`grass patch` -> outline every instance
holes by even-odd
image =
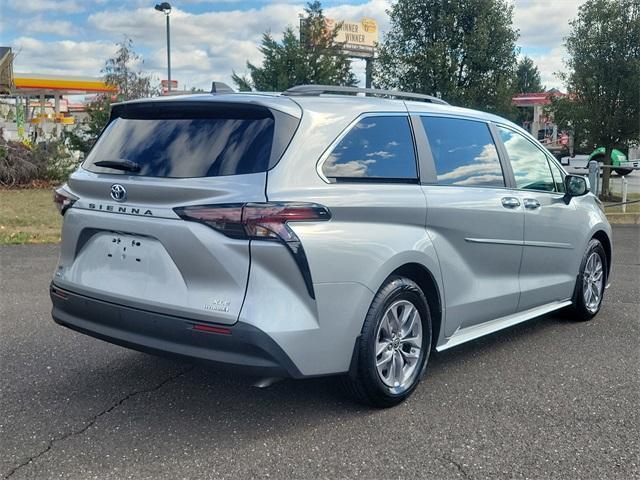
[[[609,202],[604,202],[605,208],[605,213],[622,213],[622,206],[615,206],[607,207],[608,204],[616,203],[621,202],[621,193],[613,193],[617,200]],[[636,203],[626,204],[626,213],[640,213],[640,202]],[[636,201],[640,200],[640,193],[628,193],[627,201]]]
[[[55,243],[60,241],[61,222],[62,218],[55,207],[52,200],[52,188],[35,188],[33,189],[0,189],[0,244],[49,243]]]

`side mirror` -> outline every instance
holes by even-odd
[[[565,193],[564,200],[566,204],[570,203],[571,198],[576,197],[582,196],[586,195],[589,191],[589,186],[588,182],[586,178],[578,175],[567,175],[565,178]]]

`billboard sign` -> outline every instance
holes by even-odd
[[[374,57],[375,47],[378,41],[378,26],[376,21],[370,18],[364,18],[359,21],[353,21],[337,20],[326,18],[327,31],[337,31],[335,42],[343,45],[343,49],[346,54],[350,56],[361,57]]]
[[[161,80],[161,89],[162,95],[168,95],[169,93],[169,81],[165,79]],[[178,87],[178,81],[172,79],[171,82],[171,91],[177,91]]]

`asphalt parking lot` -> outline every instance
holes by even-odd
[[[432,357],[426,378],[410,400],[392,410],[372,410],[350,403],[332,378],[279,382],[266,389],[253,388],[249,379],[131,351],[81,335],[54,324],[50,317],[49,283],[57,255],[57,245],[0,247],[0,478],[76,479],[289,478],[538,478],[623,479],[640,478],[640,227],[616,227],[613,279],[601,313],[594,321],[577,325],[553,314]]]

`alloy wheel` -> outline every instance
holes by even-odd
[[[593,314],[598,310],[602,296],[603,284],[604,284],[603,263],[600,255],[596,252],[592,252],[589,256],[586,262],[583,274],[583,298],[586,309]]]
[[[401,391],[409,387],[417,374],[417,369],[423,354],[423,337],[421,316],[415,305],[406,300],[399,300],[390,305],[386,310],[378,327],[376,338],[376,364],[378,375],[384,384],[394,390]]]

